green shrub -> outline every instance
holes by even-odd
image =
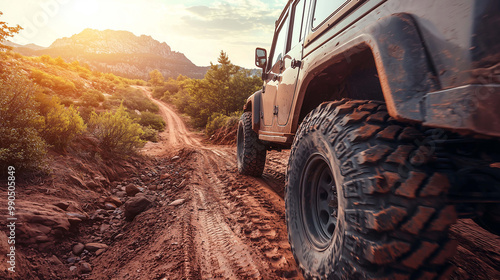
[[[136,80],[133,80],[135,84],[135,85],[144,86],[148,83],[147,82],[143,80],[138,79],[134,79]]]
[[[18,170],[27,169],[40,169],[43,165],[43,160],[46,154],[47,146],[45,142],[38,133],[38,128],[40,124],[40,117],[36,110],[36,103],[34,100],[34,94],[36,90],[33,84],[28,80],[16,73],[4,74],[0,80],[0,166],[1,170],[5,170],[7,166],[11,165],[15,166]]]
[[[91,90],[82,94],[80,98],[81,105],[91,107],[98,107],[100,103],[101,102],[105,101],[105,96],[99,91],[95,90]]]
[[[61,95],[72,95],[76,93],[76,87],[74,83],[64,78],[59,76],[55,76],[44,72],[37,69],[31,69],[31,77],[34,82],[42,86],[50,88],[56,92]]]
[[[48,114],[50,110],[58,104],[60,103],[60,101],[59,97],[51,95],[49,95],[43,91],[37,90],[34,96],[34,100],[36,101],[38,113],[44,116]]]
[[[132,88],[119,88],[116,94],[111,98],[113,99],[120,100],[124,106],[131,110],[137,110],[143,112],[147,111],[155,113],[159,112],[159,107],[143,94],[142,90]]]
[[[175,94],[181,89],[177,81],[170,79],[162,85],[160,86],[156,86],[153,90],[152,96],[155,98],[162,98],[167,91],[171,94],[169,95]]]
[[[140,138],[144,133],[140,125],[136,123],[130,118],[122,105],[114,112],[106,112],[98,114],[94,112],[91,115],[88,125],[90,133],[98,139],[100,145],[104,150],[119,153],[128,154],[136,152],[138,148],[143,147],[145,142]]]
[[[206,134],[209,136],[213,135],[218,129],[225,127],[231,127],[238,123],[241,114],[242,114],[241,110],[233,113],[229,116],[219,113],[214,113],[209,119],[205,129]]]
[[[139,119],[138,123],[144,127],[150,127],[158,131],[163,131],[165,128],[166,124],[164,120],[158,115],[154,113],[148,112],[142,112]]]
[[[141,137],[142,140],[154,142],[158,142],[158,131],[150,127],[142,127],[142,129],[144,132],[144,133]]]
[[[81,134],[85,131],[85,127],[84,122],[78,111],[71,105],[68,109],[61,104],[56,104],[47,114],[44,118],[44,123],[41,129],[41,134],[46,141],[57,149],[61,150],[66,148],[75,137]]]

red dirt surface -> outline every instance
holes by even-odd
[[[143,194],[154,202],[153,206],[129,222],[112,218],[113,224],[99,236],[95,235],[96,228],[102,227],[101,222],[91,219],[72,230],[70,234],[44,251],[36,247],[21,247],[24,256],[20,260],[20,267],[27,270],[16,279],[229,279],[303,279],[290,250],[284,217],[284,176],[289,152],[268,152],[265,171],[261,179],[240,175],[237,171],[235,146],[228,146],[204,144],[201,136],[189,132],[182,120],[169,105],[155,101],[160,107],[160,112],[167,123],[167,129],[161,134],[159,143],[148,143],[142,151],[153,159],[146,162],[138,162],[116,180],[122,184],[133,182],[144,186]],[[470,220],[462,220],[452,228],[452,236],[458,240],[458,252],[452,261],[458,268],[451,279],[500,279],[500,238],[483,230]],[[71,247],[78,242],[89,242],[95,239],[110,246],[100,254],[88,253],[84,260],[92,266],[91,273],[71,272],[65,258],[70,256]],[[39,186],[31,186],[32,193],[22,195],[23,199],[49,200],[43,192],[34,190]],[[61,260],[62,264],[54,264],[48,259],[54,254]],[[77,202],[79,194],[84,195],[85,191],[80,191],[70,198]],[[117,182],[111,182],[108,190],[116,187]],[[95,209],[85,209],[90,217]],[[176,200],[179,205],[169,205]],[[2,262],[1,271],[6,267]],[[96,202],[88,201],[89,206]]]

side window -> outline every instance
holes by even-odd
[[[302,35],[304,10],[305,0],[301,0],[297,2],[296,3],[293,9],[293,20],[291,34],[291,41],[288,47],[287,51],[293,47],[297,44],[302,40]]]
[[[314,8],[314,15],[313,20],[312,27],[315,28],[322,24],[324,21],[350,1],[351,0],[316,0]]]
[[[272,58],[269,60],[273,62],[272,63],[271,66],[275,65],[277,61],[281,60],[282,56],[283,58],[283,53],[285,49],[285,45],[287,37],[287,29],[289,21],[288,14],[280,26],[276,36],[277,36],[275,44],[273,47],[272,52]]]

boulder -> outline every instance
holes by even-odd
[[[42,243],[54,241],[59,237],[69,231],[70,227],[70,222],[62,209],[53,205],[34,202],[22,201],[16,202],[18,211],[16,215],[18,219],[16,223],[20,225],[16,227],[17,238],[16,242],[27,244]]]
[[[81,244],[83,243],[79,243],[74,246],[73,246],[72,250],[73,254],[78,256],[79,255],[82,253],[85,248],[85,245]]]
[[[92,268],[90,264],[86,262],[82,262],[80,265],[80,273],[85,274],[90,273],[92,270]]]
[[[132,197],[136,195],[136,194],[140,192],[139,188],[135,185],[134,184],[130,184],[125,187],[125,191],[127,195],[128,196]]]
[[[133,220],[134,217],[139,214],[146,210],[152,205],[152,201],[143,196],[139,196],[141,197],[136,197],[129,200],[125,203],[125,218],[128,220]]]
[[[61,209],[66,211],[70,205],[68,202],[57,202],[59,203],[54,203],[53,205]]]
[[[101,243],[93,242],[95,243],[89,243],[85,244],[85,249],[91,252],[94,252],[101,249],[107,249],[108,247],[108,245]]]

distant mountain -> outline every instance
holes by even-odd
[[[37,50],[46,49],[46,47],[39,46],[35,44],[31,44],[23,45],[17,44],[10,41],[6,41],[2,44],[15,48],[25,48],[33,50]]]
[[[130,32],[124,31],[84,29],[81,33],[72,36],[68,38],[64,37],[53,42],[49,48],[38,47],[30,47],[30,45],[20,46],[13,46],[14,50],[24,55],[34,55],[38,56],[47,54],[53,57],[59,56],[69,62],[76,60],[89,65],[91,69],[103,72],[111,72],[129,78],[138,78],[147,79],[150,71],[157,69],[166,77],[176,77],[180,74],[193,78],[202,78],[209,67],[199,67],[195,65],[181,53],[173,51],[165,42],[161,43],[150,36],[143,35],[137,36]]]

